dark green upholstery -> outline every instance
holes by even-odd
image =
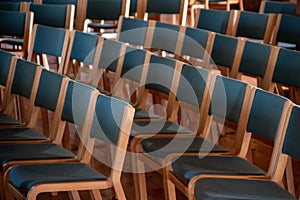
[[[128,46],[126,48],[126,53],[124,59],[123,65],[122,66],[122,70],[121,74],[122,78],[124,78],[132,80],[138,83],[139,83],[142,75],[142,71],[144,67],[145,60],[146,54],[147,52],[144,50],[135,48]]]
[[[146,33],[148,25],[148,21],[140,20],[142,19],[130,18],[126,18],[124,17],[121,25],[121,29],[119,35],[119,39],[120,41],[130,43],[130,44],[143,46],[144,44]]]
[[[132,14],[137,12],[137,0],[131,0],[130,3],[130,9],[129,13]]]
[[[210,109],[210,113],[209,114],[223,118],[234,123],[239,123],[240,113],[242,109],[247,84],[243,82],[225,77],[221,76],[217,76],[215,84],[213,91]]]
[[[277,36],[276,41],[281,42],[291,43],[293,44],[300,45],[300,41],[299,37],[300,31],[300,18],[296,16],[294,16],[282,15],[282,16]]]
[[[199,137],[194,137],[196,138],[151,138],[143,139],[141,142],[143,149],[145,152],[157,157],[163,158],[172,153],[181,153],[185,152],[194,153],[200,153],[198,152],[205,153],[211,152],[218,153],[227,152],[229,151],[220,146],[209,141]]]
[[[275,141],[277,130],[279,124],[282,111],[284,104],[289,99],[261,90],[257,89],[255,93],[254,99],[253,101],[247,126],[247,131],[254,133],[258,135],[271,141]]]
[[[178,14],[180,13],[180,9],[182,0],[163,0],[165,1],[157,0],[148,0],[147,3],[147,7],[146,12],[148,12],[150,14]]]
[[[6,86],[8,76],[10,68],[11,60],[14,55],[8,52],[1,50],[0,51],[0,85],[4,87]]]
[[[54,112],[56,108],[60,91],[62,83],[64,76],[61,75],[57,73],[46,70],[42,70],[41,76],[35,101],[35,106],[39,106],[45,108]]]
[[[0,125],[18,125],[22,123],[14,118],[2,113],[0,113]],[[0,131],[1,133],[1,129]]]
[[[146,82],[145,88],[148,89],[154,90],[165,93],[165,94],[169,94],[173,77],[173,74],[175,69],[176,61],[174,60],[154,55],[152,56],[151,56]]]
[[[153,113],[147,112],[146,110],[138,108],[136,108],[135,111],[134,119],[151,119],[156,118],[160,118],[162,117]]]
[[[77,12],[77,2],[78,4],[77,0],[42,0],[42,3],[45,4],[59,4],[64,5],[71,4],[75,6],[75,11],[74,16],[76,16]]]
[[[297,4],[293,2],[287,2],[269,1],[265,1],[265,6],[263,12],[266,13],[273,13],[277,14],[282,13],[280,14],[294,15],[296,14]]]
[[[34,43],[33,53],[42,53],[58,57],[61,56],[64,43],[65,33],[66,35],[66,30],[64,29],[52,27],[47,26],[39,25],[37,29],[36,36]]]
[[[211,63],[215,63],[216,65],[220,65],[229,68],[231,68],[233,64],[236,52],[238,41],[239,40],[235,37],[225,36],[227,35],[216,34],[212,51],[211,58]]]
[[[15,36],[23,36],[24,34],[25,23],[26,17],[26,13],[19,12],[17,11],[0,11],[0,35]]]
[[[266,27],[268,22],[269,16],[268,14],[254,13],[256,12],[241,11],[240,16],[238,23],[238,27],[237,29],[236,36],[240,36],[254,39],[258,39],[263,40],[265,35]]]
[[[1,167],[0,171],[2,171],[2,167],[7,163],[11,161],[33,160],[59,159],[64,159],[73,158],[76,156],[75,155],[61,147],[55,144],[49,143],[51,144],[6,144],[0,145],[0,161]]]
[[[86,114],[92,92],[92,91],[96,91],[96,88],[71,80],[69,82],[66,95],[64,105],[61,119],[64,121],[70,122],[79,126],[79,127],[83,127],[84,122],[86,117]]]
[[[169,24],[165,23],[157,22],[155,27],[154,29],[154,33],[152,43],[150,47],[145,46],[145,48],[151,48],[168,51],[169,52],[174,53],[176,49],[176,45],[178,37],[180,26]]]
[[[280,83],[284,84],[298,88],[300,87],[299,77],[300,73],[299,67],[300,57],[300,53],[296,51],[285,49],[280,49],[275,67],[274,74],[273,72],[272,82]]]
[[[0,10],[3,11],[1,10],[5,11],[3,10],[8,11],[18,11],[16,12],[20,11],[20,2],[0,2]]]
[[[208,179],[199,179],[196,183],[194,191],[195,197],[198,200],[241,200],[239,199],[248,200],[255,200],[259,199],[264,200],[297,200],[291,194],[275,183],[267,180],[259,180],[227,179],[218,179],[210,178]]]
[[[115,98],[102,95],[99,95],[97,101],[93,121],[91,132],[91,137],[94,138],[101,140],[106,141],[115,145],[117,145],[121,125],[123,117],[125,107],[127,106],[131,106],[130,104],[124,101]]]
[[[193,57],[202,59],[205,54],[206,51],[205,50],[207,42],[209,32],[205,30],[200,29],[196,29],[187,27],[186,30],[182,48],[181,55],[191,56]]]
[[[61,5],[37,4],[31,4],[30,7],[30,12],[31,10],[34,14],[34,24],[39,24],[48,26],[61,28],[65,28],[67,12],[67,5]],[[53,14],[54,12],[55,14],[55,15]]]
[[[264,171],[242,158],[233,156],[206,156],[202,157],[196,156],[184,156],[182,157],[177,157],[173,159],[172,166],[175,173],[182,177],[186,179],[190,179],[197,175],[202,174],[220,174],[251,175],[265,175]]]
[[[75,34],[72,49],[70,59],[74,59],[78,61],[83,62],[87,64],[93,64],[93,61],[96,47],[97,47],[98,40],[98,36],[96,35],[91,34],[78,31],[75,32]]]
[[[271,45],[266,45],[254,42],[248,41],[247,41],[245,45],[241,61],[239,68],[239,72],[245,73],[256,77],[260,77],[263,78],[265,74],[265,71],[267,67],[270,54],[272,47]]]
[[[29,128],[3,128],[1,129],[0,130],[0,142],[3,141],[26,141],[43,140],[47,140],[47,137],[46,137],[41,133]],[[0,120],[2,121],[2,119],[0,116]]]
[[[20,59],[18,59],[16,66],[15,73],[13,79],[11,91],[12,94],[17,94],[24,97],[29,98],[30,98],[31,93],[34,80],[35,76],[36,70],[39,65],[35,63]]]
[[[292,111],[287,129],[283,147],[282,152],[283,150],[283,153],[287,154],[298,160],[300,160],[299,141],[299,126],[300,110],[299,106],[294,106]]]
[[[17,166],[13,167],[10,173],[10,178],[11,182],[15,187],[25,189],[26,191],[29,190],[36,185],[46,183],[72,182],[91,181],[97,181],[106,180],[107,177],[94,169],[82,163],[65,163],[63,164],[53,164],[33,165]]]
[[[121,51],[122,43],[120,42],[107,39],[105,40],[104,40],[101,54],[99,63],[98,68],[107,69],[107,70],[115,72],[116,70]]]
[[[230,13],[231,12],[223,10],[205,9],[201,9],[198,22],[197,27],[198,28],[206,30],[211,31],[218,33],[226,34],[228,24]]]

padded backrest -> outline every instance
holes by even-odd
[[[55,5],[59,4],[64,5],[71,4],[75,6],[75,15],[74,13],[75,17],[77,13],[77,7],[78,1],[76,0],[42,0],[42,3],[45,4],[57,4]]]
[[[239,72],[245,73],[251,75],[262,78],[264,77],[271,51],[272,47],[271,45],[267,45],[249,41],[246,41],[243,52],[240,65],[239,68]]]
[[[277,130],[280,120],[284,104],[284,103],[289,100],[283,97],[263,90],[257,89],[255,92],[254,100],[253,100],[251,109],[247,125],[247,131],[253,133],[271,141],[275,141]]]
[[[30,98],[31,93],[34,80],[37,67],[39,66],[38,64],[21,59],[18,59],[16,65],[15,71],[12,84],[11,93],[13,94],[17,94],[24,97],[29,98]]]
[[[265,1],[265,6],[263,12],[266,13],[273,13],[278,14],[280,13],[290,15],[296,15],[297,3],[292,2],[288,2],[270,1]]]
[[[124,78],[132,80],[138,83],[139,83],[142,75],[142,71],[144,67],[145,57],[146,57],[147,51],[140,49],[135,48],[128,46],[127,45],[123,64],[122,66],[121,77]]]
[[[197,26],[197,28],[203,29],[211,31],[218,33],[226,34],[229,20],[230,14],[230,12],[225,10],[204,9],[201,9]]]
[[[154,55],[152,55],[150,60],[149,67],[146,80],[145,88],[148,89],[154,90],[167,94],[169,94],[174,73],[176,65],[176,61],[175,60],[162,57]]]
[[[276,41],[283,42],[291,43],[295,44],[300,45],[300,36],[299,38],[300,32],[300,17],[294,16],[282,15],[278,31]]]
[[[48,55],[52,55],[57,57],[61,56],[63,47],[65,40],[66,29],[58,28],[51,27],[42,25],[38,25],[34,42],[34,46],[33,51],[35,53],[43,53]]]
[[[87,6],[86,17],[87,19],[98,20],[118,20],[122,12],[122,0],[87,0]]]
[[[121,125],[124,111],[125,107],[130,106],[130,104],[124,101],[115,98],[102,95],[99,95],[97,100],[96,107],[93,120],[91,132],[91,137],[94,138],[98,139],[103,140],[116,145],[118,140]]]
[[[62,83],[64,76],[54,72],[47,70],[43,70],[41,74],[40,80],[37,93],[36,96],[35,102],[35,106],[39,106],[47,109],[54,112],[56,108],[58,101],[59,94],[61,89]]]
[[[217,76],[216,79],[212,95],[211,104],[209,114],[212,115],[222,118],[226,120],[234,123],[238,123],[239,121],[241,111],[242,111],[245,94],[247,86],[247,84],[243,82],[226,77],[222,76]]]
[[[118,60],[120,56],[122,45],[122,43],[120,42],[107,39],[106,39],[103,41],[100,59],[99,63],[98,68],[105,69],[115,72],[117,67],[118,61]]]
[[[98,42],[98,36],[96,35],[91,34],[78,31],[76,31],[74,37],[70,59],[74,59],[87,64],[93,64],[93,60],[94,58],[95,52]]]
[[[218,34],[216,34],[212,51],[211,58],[211,64],[213,61],[216,65],[220,65],[229,68],[231,68],[233,64],[237,48],[238,42],[238,38],[224,35]]]
[[[72,80],[70,80],[68,84],[67,92],[65,98],[64,105],[61,118],[64,121],[66,121],[74,124],[80,126],[78,127],[83,127],[89,103],[92,92],[92,91],[96,91],[96,89],[92,87],[82,83]]]
[[[201,106],[204,94],[205,88],[210,86],[207,85],[207,80],[209,73],[210,72],[206,70],[201,68],[185,64],[181,72],[180,79],[176,95],[177,99],[180,101],[186,102],[197,107]]]
[[[300,60],[300,52],[286,49],[282,48],[279,52],[272,79],[272,82],[280,83],[295,87],[300,88],[300,83],[299,79],[300,75],[300,70],[299,66]]]
[[[176,45],[178,37],[180,26],[168,24],[166,23],[157,22],[154,29],[154,32],[151,46],[145,48],[153,48],[167,51],[173,53],[174,53],[176,49]]]
[[[14,56],[14,55],[8,52],[1,50],[0,51],[0,85],[4,87],[6,86],[7,81],[11,64],[12,57]]]
[[[183,44],[182,49],[180,54],[183,55],[189,56],[202,59],[203,58],[205,54],[205,50],[208,38],[209,32],[205,30],[192,28],[187,27],[185,32]]]
[[[286,132],[285,140],[284,140],[282,152],[291,156],[299,160],[300,160],[300,150],[299,145],[300,137],[299,139],[300,133],[299,135],[300,126],[300,122],[299,124],[300,118],[300,107],[298,106],[294,106],[292,109]]]
[[[0,11],[0,35],[15,36],[24,36],[25,23],[26,19],[26,14],[25,12],[11,11]]]
[[[162,0],[164,1],[158,0],[147,0],[147,7],[146,12],[148,12],[150,14],[178,14],[180,13],[180,9],[182,0]]]
[[[20,2],[0,2],[0,10],[3,11],[20,11]]]
[[[41,4],[30,4],[30,11],[34,12],[34,24],[38,24],[55,27],[65,28],[66,23],[67,9],[67,5]]]
[[[258,39],[264,39],[265,34],[267,25],[268,24],[269,14],[255,13],[256,12],[241,11],[240,14],[237,27],[236,36],[249,37],[247,38]]]
[[[127,18],[123,17],[120,31],[119,36],[119,41],[130,43],[130,44],[143,46],[144,44],[146,33],[148,25],[148,21],[140,20],[142,19],[131,18]]]
[[[137,1],[139,0],[130,0],[130,4],[129,13],[132,14],[137,12]]]

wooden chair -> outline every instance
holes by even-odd
[[[282,2],[272,1],[262,0],[260,4],[259,14],[260,13],[270,13],[279,14],[294,15],[295,17],[296,13],[297,5],[295,2]]]
[[[17,54],[21,56],[26,59],[28,54],[28,51],[29,41],[31,37],[32,30],[33,24],[33,13],[31,12],[4,11],[3,11],[0,11],[0,20],[1,18],[0,27],[0,34],[1,36],[0,41],[1,49],[3,49],[11,51],[15,54]],[[5,45],[12,46],[12,48],[8,47],[6,48],[2,46]],[[21,45],[21,50],[19,49],[20,47]]]
[[[232,33],[230,35],[238,37],[243,37],[255,40],[259,40],[266,44],[270,44],[272,33],[276,20],[276,15],[274,14],[265,14],[252,12],[244,11],[239,11],[237,15],[236,23],[234,24]]]
[[[85,190],[89,190],[93,198],[97,199],[101,199],[100,189],[114,188],[118,199],[126,199],[120,180],[125,157],[132,122],[134,113],[134,109],[127,103],[114,98],[96,94],[92,96],[89,108],[88,113],[92,113],[85,122],[82,132],[83,145],[79,146],[78,157],[81,162],[77,162],[60,164],[24,165],[12,167],[7,174],[6,179],[7,199],[11,199],[13,196],[31,199],[36,199],[38,194],[46,192],[52,192],[69,191],[73,197],[80,199],[79,195],[76,191]],[[96,140],[101,140],[114,146],[115,152],[113,158],[112,169],[108,177],[90,167],[89,165]],[[22,189],[28,192],[23,197]],[[28,173],[29,168],[35,174]],[[17,188],[20,188],[19,192],[16,192]]]
[[[294,105],[289,108],[288,115],[281,122],[279,126],[273,153],[273,159],[269,168],[269,173],[264,177],[243,176],[217,175],[205,175],[196,177],[191,181],[189,189],[191,199],[198,199],[213,198],[213,196],[225,196],[230,199],[239,198],[249,198],[250,195],[252,199],[270,199],[275,198],[296,200],[296,198],[289,192],[282,188],[282,181],[284,174],[284,170],[287,165],[289,158],[293,158],[299,160],[299,152],[297,148],[298,142],[298,134],[299,124],[297,121],[299,120],[300,112],[299,106]],[[225,187],[230,186],[229,190],[223,190],[225,183]],[[209,185],[214,187],[206,187]]]
[[[23,2],[25,1],[17,2],[1,1],[0,2],[0,10],[3,11],[18,11],[22,12],[26,11],[26,3]]]
[[[238,147],[233,155],[215,155],[211,154],[205,155],[199,153],[192,155],[184,154],[186,155],[171,155],[164,161],[167,165],[165,173],[166,183],[168,190],[168,195],[169,199],[175,199],[175,186],[182,192],[191,199],[194,199],[188,188],[191,188],[191,182],[193,178],[199,175],[211,174],[214,175],[255,176],[262,177],[269,176],[274,169],[270,167],[268,172],[266,173],[262,170],[245,159],[248,151],[251,135],[254,134],[267,140],[274,142],[275,138],[281,138],[280,134],[276,137],[277,131],[282,128],[284,121],[287,116],[288,110],[291,104],[289,100],[285,98],[262,90],[256,89],[253,95],[252,92],[252,101],[248,102],[248,111],[249,115],[245,117],[242,123],[246,128],[240,134],[236,136],[237,141],[233,144]],[[271,162],[271,167],[273,162],[277,160],[277,149],[273,148],[275,153]],[[225,115],[230,114],[230,110],[227,110]]]
[[[188,8],[188,0],[175,0],[177,1],[171,0],[160,1],[158,0],[137,0],[138,18],[147,20],[148,19],[148,15],[155,14],[153,15],[170,14],[175,14],[179,15],[179,19],[177,24],[184,26],[186,25],[187,12]]]
[[[277,20],[274,29],[271,44],[286,48],[293,49],[298,48],[296,47],[300,45],[299,34],[300,30],[299,27],[300,21],[300,17],[280,14],[278,14]]]
[[[50,69],[47,57],[47,55],[57,57],[57,69],[63,69],[64,64],[66,55],[69,37],[69,30],[65,29],[52,27],[41,25],[34,25],[32,37],[29,43],[29,51],[27,59],[28,60],[40,63],[48,69]]]

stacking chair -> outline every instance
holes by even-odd
[[[36,24],[34,27],[32,37],[30,41],[29,51],[27,59],[36,62],[40,63],[48,69],[50,69],[48,61],[46,56],[53,56],[57,58],[57,69],[63,69],[64,64],[66,55],[69,37],[69,30],[65,29],[52,27],[41,25]],[[58,61],[60,57],[60,62]]]
[[[299,26],[300,22],[300,18],[296,16],[293,16],[278,14],[276,24],[274,28],[274,32],[271,43],[274,45],[279,45],[277,46],[293,49],[300,45],[299,35],[300,31]]]
[[[188,0],[167,0],[163,1],[155,0],[137,0],[138,12],[138,18],[147,20],[148,19],[148,15],[153,14],[159,15],[164,14],[175,14],[179,15],[178,25],[186,26],[186,22],[188,7]]]
[[[29,41],[31,36],[33,24],[33,13],[31,12],[6,11],[0,11],[0,34],[1,36],[0,41],[1,49],[5,49],[8,50],[25,58],[27,57],[28,51]],[[2,46],[5,45],[12,46],[12,48],[8,47],[6,48]],[[21,46],[21,50],[19,50],[20,45]]]
[[[236,136],[237,141],[233,144],[238,146],[237,150],[234,155],[215,155],[211,154],[205,155],[201,154],[187,155],[171,155],[164,161],[170,165],[166,168],[165,176],[168,187],[168,195],[170,199],[176,199],[174,184],[177,188],[191,199],[190,194],[188,189],[191,179],[199,175],[211,174],[218,175],[228,175],[241,176],[239,175],[260,176],[262,177],[271,175],[273,169],[271,166],[266,174],[263,170],[262,170],[245,159],[247,154],[250,140],[252,134],[273,142],[277,139],[281,139],[280,132],[277,136],[278,130],[282,129],[291,103],[288,99],[256,88],[254,95],[252,92],[252,101],[249,102],[248,111],[249,114],[242,123],[247,127],[240,134]],[[277,150],[275,147],[271,165],[277,158]],[[226,111],[226,115],[231,113]],[[234,87],[230,87],[232,91]]]
[[[24,12],[26,10],[26,6],[24,5],[27,5],[23,3],[25,2],[16,2],[4,1],[0,1],[0,10],[5,11],[19,11]]]
[[[262,13],[269,13],[282,14],[291,15],[295,16],[296,15],[297,3],[293,2],[283,2],[275,1],[263,0],[262,2],[261,0],[259,12]]]
[[[291,199],[295,200],[297,199],[282,187],[282,179],[284,175],[284,169],[287,164],[288,158],[292,157],[293,158],[299,160],[299,151],[297,147],[299,139],[298,135],[300,110],[299,106],[290,106],[289,112],[284,124],[280,129],[279,127],[275,145],[275,151],[277,160],[273,159],[270,168],[270,173],[265,177],[238,176],[222,175],[206,175],[195,177],[190,183],[189,187],[190,199],[206,199],[215,198],[219,196],[225,197],[229,199],[235,199],[239,198],[248,199]]]
[[[276,15],[274,14],[265,14],[252,12],[244,11],[239,11],[237,15],[236,23],[234,25],[233,30],[231,34],[232,36],[243,37],[249,38],[249,39],[262,41],[263,43],[268,44],[270,43],[273,29],[276,22]]]
[[[143,47],[144,45],[145,40],[148,26],[148,21],[140,20],[142,19],[132,18],[127,18],[121,15],[118,23],[117,34],[117,35],[116,39],[123,42],[131,44],[130,45]]]
[[[6,180],[7,198],[23,196],[23,198],[36,199],[37,195],[44,192],[51,192],[70,191],[76,197],[80,199],[79,194],[75,191],[85,190],[89,190],[93,198],[98,199],[102,199],[99,189],[105,189],[113,187],[116,193],[117,199],[126,199],[120,179],[125,157],[133,117],[134,113],[134,109],[127,103],[114,98],[101,95],[94,95],[89,106],[90,117],[87,118],[82,131],[82,138],[84,145],[80,146],[78,156],[81,162],[76,162],[60,164],[24,165],[16,166],[10,169]],[[114,146],[115,151],[113,158],[112,169],[108,177],[92,168],[89,165],[91,159],[91,155],[95,146],[97,139],[106,142]],[[27,191],[24,198],[22,190]],[[18,189],[21,189],[17,192],[12,192]]]

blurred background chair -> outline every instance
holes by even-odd
[[[262,13],[269,13],[280,14],[292,15],[296,15],[297,3],[294,2],[278,1],[262,0],[260,6],[259,12]]]
[[[26,11],[26,3],[23,1],[19,2],[15,1],[17,2],[9,1],[0,1],[0,10],[11,11],[19,11],[23,12]]]

